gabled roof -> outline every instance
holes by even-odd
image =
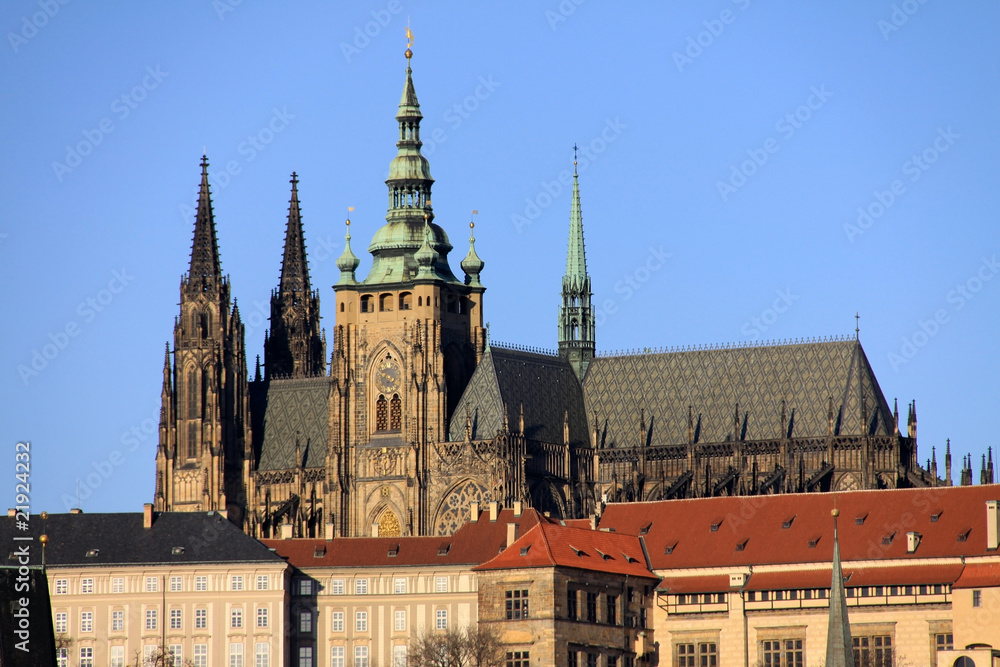
[[[987,555],[986,544],[986,501],[1000,499],[1000,485],[975,486],[736,497],[722,497],[607,505],[599,527],[634,536],[646,528],[645,539],[653,570],[778,564],[831,562],[833,529],[831,509],[839,508],[839,539],[843,562],[897,559],[955,558]],[[907,553],[907,532],[919,533],[919,543],[914,553]]]
[[[495,557],[506,545],[508,523],[518,524],[520,535],[542,522],[550,522],[529,507],[517,518],[510,509],[500,511],[496,521],[490,521],[488,512],[482,512],[478,521],[466,523],[451,536],[337,538],[329,541],[322,539],[268,539],[261,542],[297,568],[303,569],[316,567],[365,568],[389,568],[414,566],[477,565]]]
[[[660,579],[648,569],[640,537],[566,526],[551,522],[543,522],[519,538],[507,549],[487,562],[475,568],[478,571],[548,567],[564,567],[654,579]]]
[[[327,450],[330,382],[328,377],[320,376],[308,378],[288,379],[273,379],[266,383],[253,383],[251,399],[259,415],[259,406],[263,405],[263,421],[254,424],[255,449],[259,450],[259,470],[282,470],[296,468],[295,449],[297,441],[306,468],[324,467]]]
[[[44,520],[39,514],[31,518],[28,531],[17,530],[13,517],[0,519],[0,540],[9,545],[14,545],[13,536],[32,535],[37,546],[39,535],[46,534],[49,540],[45,553],[46,566],[106,566],[140,564],[147,565],[240,562],[281,563],[279,558],[216,512],[165,512],[155,514],[151,528],[143,528],[143,513],[51,514]]]
[[[589,441],[581,386],[572,368],[564,358],[492,346],[485,354],[473,374],[451,418],[448,440],[462,442],[465,438],[466,411],[468,410],[472,426],[472,439],[492,439],[503,426],[505,406],[510,430],[518,431],[521,412],[523,408],[525,438],[539,442],[560,443],[564,441],[563,424],[568,412],[570,443],[584,445]]]
[[[994,562],[992,563],[968,563],[955,583],[952,587],[960,589],[967,588],[992,587],[1000,587],[1000,562]]]
[[[722,442],[734,439],[734,424],[737,402],[740,410],[738,437],[747,440],[777,439],[789,433],[782,433],[781,418],[783,400],[792,437],[825,436],[828,432],[828,414],[831,397],[837,434],[889,434],[894,432],[892,414],[862,348],[856,340],[599,357],[592,361],[583,382],[588,420],[598,419],[602,446],[636,446],[640,444],[640,411],[645,411],[649,445],[688,443],[688,405],[693,410],[697,442]],[[867,425],[862,425],[862,396],[867,416]]]

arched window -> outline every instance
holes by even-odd
[[[398,394],[394,394],[390,402],[390,410],[389,429],[392,430],[397,431],[401,430],[401,401]]]
[[[384,396],[379,396],[376,405],[376,431],[383,431],[388,430],[387,407],[387,402]]]
[[[200,392],[200,386],[197,369],[191,369],[187,385],[187,408],[188,418],[196,418],[200,416],[198,412],[198,396]]]
[[[576,320],[572,320],[570,326],[571,329],[570,334],[570,340],[579,340],[578,322]]]
[[[422,296],[418,296],[418,307],[421,307],[423,304]]]
[[[362,295],[360,302],[360,310],[362,313],[369,312],[374,312],[372,301],[372,295]]]
[[[188,424],[187,443],[187,458],[192,459],[197,458],[198,452],[198,422],[191,422]]]
[[[340,304],[340,312],[344,312],[345,310],[345,304],[346,303],[342,302]]]
[[[408,292],[404,292],[399,295],[399,310],[410,310],[412,306],[412,294]]]
[[[392,311],[392,294],[382,294],[379,298],[379,311]]]

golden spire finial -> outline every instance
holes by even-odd
[[[405,57],[407,58],[408,62],[412,56],[411,48],[414,41],[412,32],[408,24],[405,28],[407,39],[407,48],[405,52]]]
[[[470,221],[470,229],[474,229],[475,225],[474,218],[474,216],[478,214],[478,210],[473,209],[471,213],[472,217]]]
[[[349,206],[348,209],[348,214],[346,222],[346,225],[349,227],[351,223],[350,216],[351,212],[353,212],[354,208],[353,206]]]

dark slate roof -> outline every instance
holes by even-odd
[[[222,562],[273,562],[282,560],[256,540],[248,536],[218,513],[169,512],[155,514],[151,529],[143,528],[143,513],[50,514],[45,520],[39,514],[30,518],[28,531],[16,530],[14,517],[0,518],[0,542],[8,545],[17,544],[11,540],[16,535],[32,535],[34,549],[40,549],[38,537],[44,533],[50,539],[44,553],[46,565],[73,566]],[[183,547],[183,552],[174,553],[175,547]]]
[[[604,446],[632,446],[640,444],[640,414],[644,411],[649,445],[686,443],[688,439],[688,406],[692,406],[696,425],[700,414],[699,442],[722,442],[732,439],[736,404],[740,411],[740,436],[749,441],[781,438],[781,401],[785,401],[787,418],[792,420],[791,437],[825,436],[828,432],[828,410],[831,397],[838,434],[891,435],[894,431],[892,415],[862,348],[855,339],[826,342],[631,355],[596,358],[589,367],[583,383],[589,421],[598,420]],[[868,427],[862,425],[861,395],[867,407]]]
[[[474,372],[453,414],[448,440],[462,442],[465,438],[466,408],[471,418],[473,439],[490,439],[502,428],[505,403],[508,414],[509,429],[516,431],[519,425],[520,411],[523,405],[526,439],[542,442],[562,443],[564,416],[568,410],[571,444],[587,444],[589,439],[581,385],[569,363],[561,357],[494,347],[488,350]]]
[[[259,446],[259,470],[283,470],[297,467],[295,459],[295,446],[298,441],[305,468],[324,467],[327,448],[329,413],[329,378],[320,376],[311,378],[291,379],[274,379],[255,388],[258,393],[265,389],[267,394],[254,397],[254,405],[258,411],[263,403],[263,418],[253,426],[261,432],[253,435]]]

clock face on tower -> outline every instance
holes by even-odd
[[[395,361],[388,356],[380,364],[377,370],[375,379],[376,387],[380,393],[387,394],[395,393],[399,390],[400,374],[399,368]]]

